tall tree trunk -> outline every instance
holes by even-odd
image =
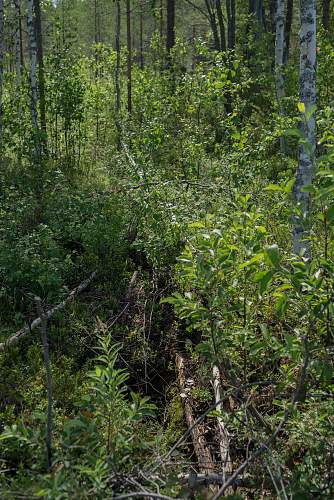
[[[121,115],[120,117],[121,109],[121,95],[120,80],[121,58],[121,47],[120,43],[121,27],[121,17],[120,0],[116,0],[116,15],[115,38],[116,57],[115,80],[115,106],[116,118],[117,140],[117,146],[119,150],[121,147]]]
[[[164,31],[163,32],[164,21],[164,15],[163,0],[160,0],[160,40],[162,44],[162,42]]]
[[[283,116],[284,112],[282,100],[285,96],[284,79],[284,59],[285,20],[285,0],[277,0],[276,5],[276,27],[275,50],[275,68],[276,88],[276,92],[280,115]],[[284,137],[280,137],[280,144],[281,152],[284,153],[285,151],[285,144]]]
[[[214,49],[218,51],[222,50],[221,49],[221,45],[219,37],[218,30],[215,13],[214,8],[214,7],[210,2],[210,0],[205,0],[206,7],[208,12],[208,14],[210,21],[211,29],[213,37],[214,43]]]
[[[323,0],[322,3],[322,22],[323,28],[327,31],[329,30],[330,24],[330,6],[331,0]]]
[[[3,86],[4,64],[4,1],[0,0],[0,149],[2,144],[3,126]]]
[[[32,125],[36,135],[37,136],[39,128],[38,125],[38,106],[37,83],[37,44],[35,35],[34,24],[33,6],[34,0],[28,0],[27,3],[28,7],[27,24],[29,43],[30,70],[30,74],[31,104],[31,113]]]
[[[228,27],[228,47],[229,49],[233,49],[235,48],[236,28],[236,18],[235,20],[236,13],[236,9],[235,0],[226,0],[226,8]]]
[[[171,49],[174,47],[175,43],[175,0],[167,0],[167,35],[166,44],[167,52],[170,53]]]
[[[224,52],[225,50],[226,52],[226,42],[225,29],[224,20],[221,3],[221,0],[216,0],[216,8],[218,21],[220,33],[220,50]]]
[[[45,148],[46,145],[46,136],[47,132],[46,123],[46,116],[45,93],[45,81],[44,66],[43,47],[42,28],[41,15],[40,0],[34,0],[35,18],[35,27],[36,33],[37,51],[38,73],[38,89],[39,97],[40,119],[40,127],[43,133],[42,143]]]
[[[314,161],[316,149],[316,125],[315,116],[316,94],[316,0],[300,0],[300,18],[301,22],[300,35],[300,101],[305,105],[305,112],[303,121],[301,127],[308,143],[306,147],[303,143],[299,149],[299,161],[294,189],[294,193],[295,199],[301,211],[301,215],[295,215],[294,219],[293,236],[293,248],[295,254],[299,254],[303,251],[307,258],[311,258],[311,249],[310,244],[307,238],[309,235],[307,219],[310,213],[310,209],[311,201],[309,193],[302,192],[302,188],[312,183],[314,172]]]
[[[131,114],[132,110],[132,52],[131,29],[131,0],[126,0],[126,7],[127,29],[127,105],[128,113]]]
[[[284,65],[286,65],[288,61],[289,57],[290,44],[291,32],[293,17],[293,12],[294,4],[293,0],[287,0],[286,22],[285,23],[285,37],[284,58]]]
[[[19,99],[20,95],[22,73],[22,62],[21,55],[22,57],[21,50],[22,43],[21,36],[21,9],[20,0],[14,0],[16,20],[15,18],[16,25],[15,30],[15,55],[16,77],[16,86],[17,96]]]
[[[144,5],[143,0],[141,0],[140,7],[140,68],[143,69],[144,69],[144,53],[143,38],[143,34],[144,14]]]

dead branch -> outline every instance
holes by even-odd
[[[178,372],[178,378],[184,410],[186,420],[189,429],[191,429],[191,435],[194,449],[198,460],[200,472],[206,474],[211,472],[215,469],[213,460],[205,438],[203,426],[200,425],[194,426],[195,420],[192,407],[190,401],[188,392],[190,391],[186,381],[185,366],[186,362],[184,356],[180,354],[176,354],[176,365]]]
[[[80,285],[70,292],[66,299],[59,304],[45,312],[46,319],[49,320],[54,314],[60,310],[64,309],[67,304],[74,300],[74,298],[88,287],[92,281],[96,278],[97,272],[93,272],[90,277],[81,283]],[[42,321],[41,315],[29,325],[25,326],[8,339],[2,343],[0,343],[0,352],[3,352],[9,347],[16,344],[33,330],[37,327],[41,325]]]
[[[216,409],[220,414],[217,418],[217,423],[219,435],[219,440],[220,452],[222,464],[222,469],[223,477],[230,475],[232,472],[232,464],[229,450],[230,438],[229,434],[226,428],[221,416],[223,408],[221,401],[221,378],[219,369],[215,364],[212,369],[213,377],[213,385],[214,393],[216,404]]]

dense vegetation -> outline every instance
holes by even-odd
[[[331,22],[331,0],[225,0],[115,0],[0,0],[0,498],[61,499],[112,498],[334,498],[334,387],[333,383],[334,307],[334,177],[332,166],[334,151],[334,32]]]

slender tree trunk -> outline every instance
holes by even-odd
[[[226,8],[228,27],[228,48],[233,50],[235,48],[236,30],[236,18],[235,20],[236,13],[236,9],[235,0],[226,0]]]
[[[37,83],[37,46],[34,27],[34,23],[33,6],[34,0],[27,0],[28,7],[27,26],[28,31],[29,43],[30,71],[31,104],[31,113],[32,125],[36,135],[38,134],[39,127],[38,126],[38,106]]]
[[[221,3],[221,0],[216,0],[216,8],[218,21],[220,33],[220,50],[224,52],[225,50],[226,52],[226,42],[225,29],[224,20]]]
[[[222,50],[221,49],[221,46],[219,37],[218,30],[215,13],[214,10],[213,5],[211,5],[210,0],[205,0],[206,7],[208,12],[208,14],[210,21],[211,29],[213,37],[214,43],[214,49],[218,51]]]
[[[284,79],[284,63],[283,58],[284,58],[285,20],[285,0],[277,0],[276,5],[276,28],[275,51],[275,68],[276,88],[276,92],[280,115],[283,116],[284,112],[282,100],[285,96]],[[285,151],[285,144],[284,137],[280,137],[280,144],[281,152],[284,153]]]
[[[175,0],[167,0],[167,35],[166,44],[167,52],[170,53],[171,49],[174,47],[175,43]]]
[[[303,121],[301,127],[308,143],[306,147],[303,143],[299,149],[299,161],[294,189],[294,193],[295,199],[300,209],[301,215],[295,215],[294,219],[293,236],[293,246],[295,254],[299,254],[303,251],[307,258],[311,259],[311,249],[309,241],[305,241],[309,235],[307,218],[309,217],[311,203],[310,194],[302,191],[302,188],[312,183],[314,172],[314,163],[316,148],[316,125],[315,116],[316,94],[316,0],[300,0],[300,18],[301,22],[300,37],[300,101],[305,105],[305,112]]]
[[[4,66],[4,1],[0,0],[0,149],[2,144],[3,128],[3,88]]]
[[[132,110],[132,52],[131,29],[131,0],[126,0],[126,6],[127,28],[127,105],[128,113],[131,114]]]
[[[285,23],[285,37],[284,58],[284,65],[288,64],[290,45],[291,32],[293,17],[293,12],[294,4],[293,0],[287,0],[286,22]]]
[[[38,72],[38,90],[39,96],[40,118],[40,126],[43,133],[42,143],[44,147],[44,151],[45,153],[47,131],[46,124],[46,116],[45,93],[45,85],[44,64],[43,49],[42,26],[41,17],[40,0],[34,0],[35,18],[35,26],[36,34],[37,50]]]
[[[15,40],[15,55],[16,77],[16,88],[17,96],[19,99],[20,94],[22,75],[21,47],[22,43],[21,38],[21,11],[20,0],[16,0],[14,1],[16,17]]]
[[[162,44],[163,35],[165,33],[163,32],[164,20],[164,15],[163,0],[160,0],[160,40]]]
[[[331,0],[323,0],[322,3],[322,25],[325,30],[328,31],[330,26],[330,6]]]
[[[121,17],[120,0],[116,0],[116,24],[115,35],[116,57],[115,80],[115,107],[116,117],[117,139],[117,146],[119,150],[121,147],[121,115],[120,117],[121,109],[121,95],[120,80],[121,58],[121,47],[120,43],[121,27]]]
[[[144,14],[144,5],[143,0],[141,0],[140,9],[140,67],[143,71],[144,67],[144,53],[143,38],[143,34]]]

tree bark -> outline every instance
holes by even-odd
[[[43,134],[42,143],[44,148],[44,152],[46,152],[46,138],[47,134],[46,121],[45,89],[44,61],[43,52],[42,24],[41,19],[41,15],[40,0],[34,0],[35,20],[36,39],[37,47],[38,76],[38,90],[39,98],[40,120],[40,127]]]
[[[311,184],[314,176],[314,163],[316,148],[316,123],[315,119],[316,91],[316,0],[300,0],[300,19],[301,23],[300,34],[300,101],[305,105],[305,111],[301,125],[302,131],[308,143],[307,145],[301,144],[299,148],[299,160],[294,188],[294,192],[295,200],[301,213],[294,216],[293,239],[293,249],[295,254],[300,254],[303,252],[306,258],[311,259],[311,248],[310,243],[307,239],[309,235],[308,226],[308,220],[310,213],[311,199],[309,193],[302,192],[302,188]]]
[[[294,3],[293,0],[287,0],[286,22],[285,23],[285,37],[284,58],[284,66],[288,63],[290,47],[291,30],[292,26],[293,16]]]
[[[276,7],[276,27],[275,50],[275,68],[276,90],[277,101],[278,103],[280,115],[283,116],[284,114],[284,110],[282,100],[285,96],[284,79],[284,58],[285,22],[285,0],[277,0]],[[284,137],[280,137],[280,148],[282,153],[286,152],[285,151],[285,142]]]
[[[330,6],[331,0],[323,0],[322,5],[322,25],[325,30],[328,31],[330,27]]]
[[[29,41],[30,72],[29,74],[30,78],[31,100],[31,112],[32,126],[35,133],[37,135],[39,129],[38,124],[38,106],[37,83],[37,44],[35,34],[34,23],[33,6],[34,0],[28,0],[28,8],[27,25]]]
[[[130,115],[132,111],[132,50],[131,27],[131,0],[126,0],[126,7],[127,29],[127,110]]]
[[[121,25],[121,19],[120,0],[116,0],[116,17],[115,38],[116,56],[115,79],[115,109],[116,117],[117,141],[117,147],[119,151],[121,148],[121,115],[120,117],[121,109],[121,94],[120,81],[121,51],[120,39]]]
[[[218,21],[220,33],[220,49],[222,52],[226,51],[226,42],[225,29],[224,20],[221,3],[221,0],[216,0],[216,8]]]
[[[21,9],[20,0],[14,0],[15,12],[16,17],[15,22],[16,22],[15,31],[15,56],[16,78],[16,89],[18,100],[20,95],[22,75],[22,54],[21,50],[22,42],[21,36],[22,32],[21,27]]]
[[[0,149],[2,144],[3,128],[3,88],[4,82],[3,84],[4,74],[4,1],[0,0]]]
[[[144,67],[144,53],[143,34],[144,14],[144,5],[143,0],[141,0],[140,7],[140,67],[143,71]]]
[[[167,0],[167,35],[166,44],[167,52],[170,53],[171,49],[174,47],[175,43],[175,0]]]
[[[213,37],[214,45],[214,49],[218,51],[222,50],[221,49],[221,45],[219,37],[218,30],[215,13],[214,8],[214,7],[210,2],[210,0],[205,0],[206,7],[208,12],[208,16],[210,21],[211,29]]]

